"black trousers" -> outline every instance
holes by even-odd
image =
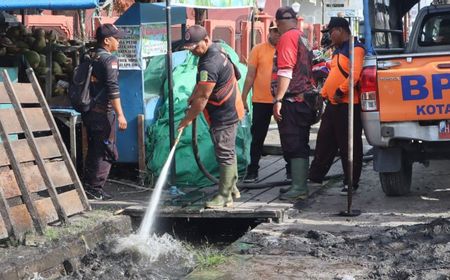
[[[318,132],[315,153],[309,172],[309,179],[315,182],[322,182],[325,176],[328,172],[333,162],[336,155],[339,154],[344,172],[344,184],[348,185],[349,178],[348,169],[348,104],[344,103],[336,105],[328,104],[322,117],[320,127]],[[362,133],[361,110],[360,104],[354,104],[354,126],[353,157],[353,185],[358,184],[361,175],[363,151],[362,144]]]
[[[310,146],[309,148],[310,125],[313,119],[313,113],[309,107],[303,102],[294,102],[284,101],[281,110],[282,120],[278,123],[280,135],[281,143],[284,152],[288,154],[290,158],[309,158],[309,154]]]
[[[83,122],[86,128],[88,141],[88,148],[85,165],[84,182],[88,187],[97,188],[102,188],[107,180],[112,164],[118,157],[117,149],[115,144],[116,134],[116,129],[115,125],[116,121],[116,117],[113,112],[103,113],[91,111],[83,114]]]
[[[269,103],[252,103],[253,109],[253,114],[251,130],[252,138],[250,153],[251,159],[250,165],[248,167],[248,172],[257,172],[259,168],[259,162],[262,155],[263,148],[264,142],[268,132],[268,130],[273,112],[273,104]],[[286,163],[286,172],[290,174],[290,163],[289,159],[284,152],[283,152]]]

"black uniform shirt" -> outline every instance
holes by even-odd
[[[102,48],[98,48],[96,51],[96,60],[93,64],[93,76],[94,81],[91,82],[91,93],[93,98],[101,94],[97,100],[97,104],[102,107],[106,107],[109,111],[112,108],[110,100],[120,98],[119,89],[118,76],[119,72],[118,65],[118,61],[117,57],[113,55],[109,52]]]
[[[215,83],[215,86],[209,99],[206,108],[205,117],[213,126],[218,125],[226,125],[234,123],[238,121],[238,116],[235,105],[236,101],[236,92],[233,66],[224,53],[220,45],[213,43],[208,49],[206,53],[199,59],[197,78],[197,83]]]

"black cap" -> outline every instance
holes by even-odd
[[[286,6],[285,7],[281,7],[276,11],[276,15],[275,16],[276,20],[292,19],[296,19],[297,17],[297,13],[291,8],[293,7]]]
[[[208,34],[207,33],[206,29],[202,26],[198,25],[194,25],[189,27],[185,34],[184,40],[185,38],[184,48],[190,50],[195,48],[199,42],[206,38]]]
[[[125,33],[117,28],[115,25],[111,24],[103,24],[99,26],[96,31],[96,39],[99,40],[104,39],[109,37],[113,37],[117,39],[123,38],[125,35]]]
[[[345,18],[339,17],[331,17],[331,18],[326,28],[320,31],[323,33],[328,32],[333,28],[340,27],[341,27],[347,30],[349,30],[349,23]]]

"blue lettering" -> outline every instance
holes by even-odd
[[[443,110],[445,105],[443,104],[437,104],[436,106],[438,109],[439,114],[443,114]]]
[[[446,107],[445,114],[449,114],[450,112],[450,104],[447,104]]]
[[[435,114],[436,110],[435,106],[433,105],[428,105],[426,110],[429,115],[431,115]]]
[[[425,99],[428,95],[428,90],[425,86],[426,80],[424,76],[420,75],[416,75],[412,76],[403,76],[402,75],[401,80],[403,99],[406,100],[418,100]],[[412,91],[418,91],[418,93],[414,94],[413,95]],[[415,82],[414,84],[412,83]]]
[[[441,99],[443,98],[442,93],[442,91],[446,89],[450,89],[450,74],[448,73],[444,73],[442,74],[436,74],[432,75],[433,93],[434,99]],[[444,85],[443,80],[447,81]]]
[[[424,110],[425,105],[424,107],[424,105],[420,105],[419,107],[419,105],[415,108],[417,108],[417,115],[426,115],[425,111]]]

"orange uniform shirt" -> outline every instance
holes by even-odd
[[[345,78],[338,66],[338,57],[339,59],[339,64],[343,70],[347,73],[349,73],[349,44],[347,41],[344,46],[334,51],[331,63],[331,69],[329,74],[323,86],[321,93],[323,97],[329,100],[332,104],[336,104],[334,101],[334,96],[337,88],[339,88],[344,94],[342,103],[349,103],[349,78]],[[356,42],[354,50],[354,85],[356,85],[360,78],[361,72],[363,68],[364,57],[365,55],[365,50],[361,44]],[[355,90],[354,93],[354,104],[360,104],[360,93]]]
[[[273,99],[271,92],[271,85],[272,73],[273,59],[275,52],[275,47],[268,42],[257,45],[252,49],[248,63],[256,68],[256,73],[253,85],[253,89],[252,102],[257,103],[272,103]]]

